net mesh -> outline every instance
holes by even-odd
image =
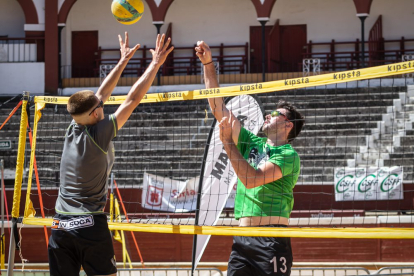
[[[251,108],[259,108],[267,114],[274,110],[279,99],[289,101],[307,118],[302,132],[291,145],[298,152],[301,162],[301,173],[293,191],[294,205],[289,224],[293,226],[322,227],[413,227],[414,163],[414,90],[412,75],[399,75],[394,77],[334,84],[259,94],[257,98],[260,104]],[[202,220],[196,221],[197,196],[200,196],[199,183],[215,176],[213,171],[202,173],[210,160],[205,154],[209,147],[215,146],[209,136],[215,125],[207,100],[190,100],[173,102],[143,103],[137,107],[129,120],[114,139],[115,161],[112,171],[130,220],[126,221],[125,216],[120,217],[123,222],[170,225],[209,225]],[[51,218],[55,213],[54,209],[59,187],[59,168],[62,152],[65,132],[71,120],[64,105],[46,104],[38,125],[36,148],[35,152],[44,207],[45,216]],[[212,204],[205,211],[219,214],[216,226],[235,226],[239,223],[234,219],[234,191],[221,211],[221,206]],[[230,175],[224,175],[223,180],[233,189],[203,190],[201,196],[208,198],[220,197],[235,189],[235,184]],[[30,197],[36,211],[36,217],[41,216],[38,191],[32,187]],[[105,105],[105,114],[112,114],[119,105]],[[213,170],[218,168],[216,164],[212,164]],[[263,136],[260,130],[258,135]]]

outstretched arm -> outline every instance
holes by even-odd
[[[220,138],[223,142],[224,148],[229,158],[233,168],[237,176],[247,189],[253,188],[273,182],[282,177],[282,173],[280,167],[270,162],[267,162],[256,169],[249,164],[244,158],[236,146],[231,136],[232,136],[231,130],[233,127],[231,123],[235,121],[230,117],[234,116],[231,112],[229,117],[224,117],[220,122]]]
[[[111,95],[118,82],[121,75],[124,69],[137,50],[139,49],[140,45],[138,44],[133,48],[129,48],[129,39],[128,34],[129,33],[125,32],[125,43],[123,43],[122,36],[118,35],[120,45],[121,57],[117,65],[113,69],[110,73],[105,79],[102,84],[99,88],[96,94],[97,97],[105,103]]]
[[[198,41],[195,50],[197,55],[204,66],[204,77],[207,89],[219,87],[215,67],[212,61],[212,56],[210,47],[203,41]],[[213,114],[219,123],[224,116],[228,118],[230,117],[230,112],[225,105],[222,97],[218,97],[214,98],[209,98],[208,101]],[[240,132],[241,125],[239,121],[235,116],[231,116],[234,119],[232,136],[235,144],[237,145],[238,141],[238,137]]]
[[[116,118],[117,120],[118,130],[124,125],[130,116],[134,109],[138,106],[142,99],[149,89],[158,71],[161,66],[165,61],[168,55],[173,49],[173,46],[167,49],[170,42],[170,37],[164,44],[165,36],[164,33],[162,36],[158,35],[157,37],[156,46],[155,50],[150,50],[153,57],[152,61],[149,66],[144,73],[135,83],[131,88],[128,94],[126,99],[120,106],[115,113]]]

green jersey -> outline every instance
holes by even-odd
[[[238,179],[237,191],[235,202],[235,218],[239,219],[243,217],[260,216],[279,216],[289,218],[294,203],[293,194],[293,189],[298,179],[300,171],[300,159],[297,153],[290,144],[278,146],[271,146],[266,143],[267,138],[261,138],[257,136],[245,129],[241,127],[237,147],[242,155],[252,167],[256,169],[266,162],[270,162],[277,165],[281,169],[282,177],[275,181],[255,188],[247,189],[243,183]]]

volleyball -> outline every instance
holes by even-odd
[[[118,22],[126,25],[130,25],[135,23],[140,20],[143,14],[144,10],[144,5],[142,1],[143,0],[114,0],[112,1],[111,10],[113,15]]]

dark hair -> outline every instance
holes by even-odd
[[[287,138],[289,143],[293,141],[299,134],[300,133],[305,122],[305,118],[302,114],[297,111],[296,107],[291,104],[291,103],[281,100],[277,103],[277,109],[280,108],[286,109],[288,112],[286,115],[289,120],[289,121],[293,123],[293,127],[289,133]]]
[[[72,115],[80,115],[90,110],[97,102],[97,97],[96,97],[94,92],[89,90],[83,90],[78,92],[77,92],[71,96],[70,97],[68,101],[67,108],[68,112]]]

